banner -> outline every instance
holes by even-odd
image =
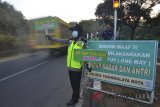
[[[129,87],[139,89],[151,91],[154,90],[155,84],[156,72],[157,52],[158,46],[158,42],[156,41],[88,41],[88,45],[89,49],[93,49],[107,52],[106,63],[94,62],[90,63],[90,67],[92,68],[92,72],[90,73],[85,73],[85,76],[91,78],[96,79],[110,83]]]
[[[44,17],[46,18],[42,18],[34,20],[35,24],[35,30],[38,31],[49,29],[53,29],[57,27],[57,22],[56,18],[52,17]]]
[[[107,52],[105,51],[98,50],[86,49],[75,49],[74,52],[75,50],[74,55],[74,59],[79,61],[90,62],[96,62],[107,63],[107,58],[106,60],[107,56]]]

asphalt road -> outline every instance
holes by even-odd
[[[70,99],[71,93],[71,89],[69,81],[68,74],[66,66],[66,56],[64,55],[55,55],[54,57],[50,57],[47,51],[42,51],[44,52],[40,52],[28,55],[24,57],[11,60],[3,62],[0,62],[0,107],[66,107],[66,102]]]

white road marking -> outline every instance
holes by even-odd
[[[18,72],[14,74],[1,79],[0,78],[0,82],[4,81],[5,80],[20,74],[32,69],[33,69],[39,66],[48,62],[49,61],[45,61],[41,63],[26,69],[22,71]]]

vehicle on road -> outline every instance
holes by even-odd
[[[29,48],[34,49],[47,49],[51,50],[51,53],[59,51],[57,52],[63,52],[65,51],[66,53],[67,48],[67,44],[64,44],[55,42],[48,40],[49,39],[45,36],[47,32],[48,36],[49,35],[59,39],[68,39],[70,37],[71,33],[71,31],[69,29],[69,24],[64,21],[61,19],[57,17],[48,16],[48,17],[39,18],[35,19],[32,19],[33,28],[32,32],[32,36],[31,34],[28,44]]]

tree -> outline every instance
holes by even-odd
[[[122,8],[118,9],[118,23],[125,25],[131,28],[132,32],[131,33],[130,39],[134,39],[134,34],[137,27],[150,27],[156,24],[157,23],[153,23],[157,21],[154,20],[160,20],[159,14],[157,17],[153,18],[151,16],[152,8],[156,5],[158,4],[159,0],[122,0],[121,3],[121,7]],[[105,20],[105,23],[113,23],[113,13],[114,13],[112,0],[104,0],[104,3],[99,4],[97,7],[95,14],[98,18]]]
[[[28,21],[26,20],[21,12],[16,10],[13,6],[6,2],[3,2],[0,0],[0,57],[4,55],[10,55],[14,53],[18,52],[23,49],[26,49],[27,43],[27,39],[26,39],[29,33],[29,28]]]
[[[100,33],[104,30],[104,26],[102,26],[100,25],[98,20],[91,19],[89,20],[83,20],[78,23],[83,26],[84,32],[85,37],[87,34],[91,35],[91,33],[94,35],[98,34],[96,33]]]
[[[24,33],[27,33],[29,29],[28,26],[26,18],[25,20],[23,14],[20,12],[16,10],[15,9],[14,7],[6,2],[1,2],[0,0],[0,14],[1,12],[0,17],[0,33],[3,34],[10,34],[15,36],[19,34],[19,29],[22,29],[23,27]]]

